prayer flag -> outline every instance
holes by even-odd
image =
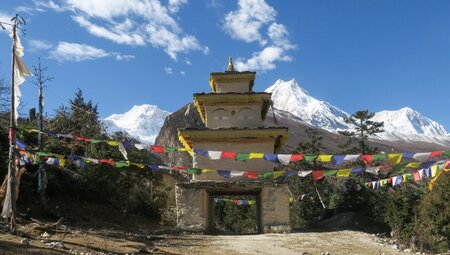
[[[196,168],[190,168],[189,167],[188,172],[193,174],[200,175],[202,173],[202,169]]]
[[[234,152],[222,151],[221,156],[222,159],[235,159],[236,157],[236,152]]]
[[[359,157],[361,155],[357,154],[348,154],[350,155],[345,155],[344,160],[345,161],[352,162],[356,161]]]
[[[146,148],[147,147],[143,144],[134,144],[134,145],[138,150],[142,150]]]
[[[386,156],[385,154],[374,154],[372,158],[373,161],[379,160],[383,160],[387,157]]]
[[[198,149],[194,149],[194,153],[200,155],[207,155],[208,152],[206,150]]]
[[[366,165],[370,165],[372,161],[373,155],[369,154],[365,154],[367,155],[361,155],[361,159],[363,160]]]
[[[408,159],[412,159],[414,155],[414,153],[410,152],[406,152],[402,153],[402,158]]]
[[[266,172],[260,172],[260,173],[259,177],[261,178],[270,179],[274,177],[274,172],[270,171]]]
[[[319,155],[317,159],[318,162],[325,162],[323,163],[331,162],[331,160],[333,156],[334,155]]]
[[[307,175],[311,174],[312,171],[298,171],[298,176],[302,177],[306,177]]]
[[[277,155],[275,154],[264,154],[264,159],[268,161],[278,162],[277,161]]]
[[[208,155],[211,160],[217,160],[221,158],[222,152],[223,151],[208,151]]]
[[[334,155],[332,160],[333,164],[338,165],[343,164],[345,157],[345,155]]]
[[[419,171],[415,171],[414,170],[413,175],[415,181],[420,181],[422,179],[419,173]]]
[[[274,171],[274,178],[276,178],[280,177],[285,176],[286,172],[287,171],[282,170],[280,171]]]
[[[312,171],[312,173],[313,179],[317,181],[318,180],[320,180],[324,178],[324,170],[316,170]]]
[[[299,161],[303,160],[303,154],[292,154],[290,160],[292,162]]]
[[[248,160],[250,156],[249,153],[237,153],[236,158],[236,160],[243,161],[244,161]]]
[[[411,168],[419,168],[421,166],[421,162],[411,162],[407,164],[406,167]]]
[[[123,143],[121,142],[120,142],[118,147],[120,152],[121,152],[125,159],[128,160],[127,153],[127,152]]]
[[[413,159],[415,159],[423,162],[428,160],[429,157],[431,153],[430,152],[427,152],[423,153],[418,153],[414,154]]]
[[[230,171],[230,176],[233,177],[240,177],[244,176],[244,171]]]
[[[245,177],[251,179],[257,179],[259,176],[259,172],[257,171],[245,171],[244,174]]]
[[[230,171],[224,170],[218,170],[217,172],[221,177],[226,178],[230,178],[231,176],[231,175]]]
[[[442,156],[444,152],[442,151],[435,151],[430,153],[430,157],[442,157]]]
[[[151,150],[157,153],[165,153],[165,147],[163,146],[159,146],[154,145],[150,146]]]
[[[376,175],[378,175],[378,173],[380,169],[379,167],[368,167],[367,169],[366,167],[366,172]]]
[[[402,158],[402,153],[398,153],[396,154],[388,154],[388,158],[391,163],[392,164],[394,165],[400,163]]]
[[[337,177],[348,177],[350,174],[352,170],[351,168],[349,169],[340,169],[337,173]]]
[[[106,141],[108,145],[114,146],[118,146],[119,144],[119,142],[115,141]],[[84,140],[84,139],[85,138],[81,139]],[[79,136],[78,138],[80,138]]]
[[[359,174],[364,172],[365,170],[365,168],[363,167],[355,167],[357,168],[353,168],[351,172],[351,173],[355,173]]]
[[[430,169],[431,169],[431,177],[437,176],[436,175],[438,170],[438,166],[436,165],[432,165]]]
[[[18,108],[20,103],[21,93],[19,86],[25,81],[25,76],[32,76],[32,75],[24,63],[22,59],[24,54],[24,50],[17,32],[16,32],[14,36],[11,30],[11,37],[16,36],[13,39],[14,45],[13,45],[14,71],[14,101],[15,117],[14,121],[17,122],[18,116]]]
[[[289,165],[292,155],[293,154],[278,154],[277,157],[278,161],[283,164],[285,165]]]
[[[337,170],[328,170],[324,171],[324,176],[327,177],[337,175],[335,174],[339,171]]]
[[[306,162],[310,162],[315,160],[317,157],[317,155],[304,155],[304,159]]]
[[[249,159],[260,159],[264,158],[264,153],[250,153],[249,155]]]

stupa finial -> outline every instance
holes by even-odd
[[[230,55],[228,62],[227,72],[233,72],[234,70],[233,61],[232,63],[232,58]]]

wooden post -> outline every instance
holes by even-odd
[[[9,150],[8,179],[7,191],[3,206],[2,216],[10,219],[10,231],[14,233],[16,230],[16,178],[15,174],[16,170],[15,156],[15,152],[14,150],[16,141],[15,138],[16,121],[15,110],[15,69],[14,71],[15,63],[16,30],[17,22],[17,14],[12,29],[13,36],[12,59],[12,63],[11,70],[12,68],[11,83],[11,108],[10,119],[9,142],[10,147]]]

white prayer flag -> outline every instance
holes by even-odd
[[[208,151],[208,156],[209,156],[211,160],[217,160],[221,158],[222,151]]]
[[[277,157],[278,161],[283,164],[285,165],[289,165],[292,154],[278,154]]]

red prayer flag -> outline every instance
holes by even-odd
[[[373,157],[373,155],[367,154],[366,155],[362,155],[360,156],[362,160],[363,160],[366,165],[370,165],[372,161]]]
[[[187,170],[187,167],[183,166],[174,166],[173,165],[172,170]]]
[[[244,174],[245,177],[251,179],[257,179],[259,176],[259,172],[255,171],[245,171]]]
[[[450,170],[450,161],[446,161],[445,166],[444,164],[443,170]]]
[[[236,152],[234,152],[222,151],[221,156],[222,159],[228,158],[229,159],[235,159],[236,157]]]
[[[112,160],[101,159],[100,158],[99,163],[106,163],[114,167],[115,166],[115,162]]]
[[[235,204],[238,204],[238,200],[233,200],[234,205]]]
[[[389,177],[388,179],[388,183],[391,184],[392,182],[392,177]]]
[[[152,145],[151,148],[151,150],[155,151],[153,152],[161,153],[165,153],[165,147],[163,146],[158,146]]]
[[[420,181],[421,180],[420,175],[418,171],[414,171],[413,174],[414,180],[416,181]]]
[[[303,160],[303,154],[292,154],[290,160],[292,162],[296,161],[300,161]]]
[[[313,169],[312,174],[313,179],[317,181],[318,180],[320,180],[324,178],[324,170],[314,170]]]
[[[442,157],[443,153],[443,151],[435,151],[430,153],[430,157]]]

